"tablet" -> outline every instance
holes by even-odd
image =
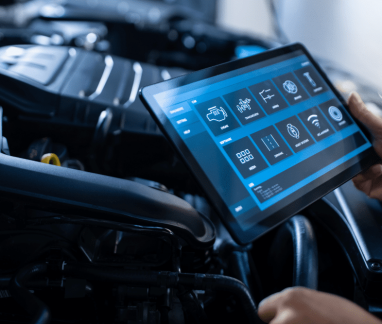
[[[197,180],[234,238],[240,244],[247,244],[348,180],[378,160],[370,142],[349,112],[346,103],[308,52],[301,44],[294,44],[257,55],[223,64],[143,88],[140,92],[141,99],[173,146]]]

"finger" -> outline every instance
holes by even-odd
[[[369,180],[372,180],[363,173],[361,173],[359,174],[352,179],[354,183],[361,183]]]
[[[369,197],[375,199],[382,200],[382,178],[380,177],[373,180],[373,181],[369,195]]]
[[[280,293],[278,293],[268,297],[261,301],[258,307],[258,314],[262,321],[268,323],[276,316],[278,309],[278,302],[280,298]]]
[[[284,309],[279,312],[278,312],[276,316],[270,323],[271,324],[281,324],[298,323],[302,323],[297,321],[298,317],[296,313],[291,309]]]
[[[366,194],[369,195],[372,189],[373,181],[375,177],[373,168],[369,168],[369,169],[359,174],[355,177],[352,179],[354,184],[357,189],[362,191]]]
[[[354,186],[359,190],[363,192],[367,195],[370,195],[371,189],[372,191],[372,186],[373,182],[372,179],[366,180],[362,179],[358,179],[362,176],[359,175],[359,176],[352,179],[353,181]]]
[[[373,114],[373,113],[369,111],[364,103],[358,93],[352,92],[348,100],[348,104],[351,112],[353,116],[363,123],[365,126],[369,128],[373,135],[377,138],[382,138],[382,118]]]
[[[370,167],[369,169],[353,178],[353,182],[356,188],[362,191],[371,197],[373,193],[374,197],[377,194],[379,198],[380,196],[380,190],[378,190],[381,181],[382,175],[382,166],[379,164]]]
[[[377,164],[373,165],[366,170],[359,174],[360,175],[366,180],[370,179],[374,179],[379,176],[382,175],[382,165],[380,164]]]
[[[370,175],[374,177],[375,178],[380,177],[382,174],[382,166],[381,164],[377,164],[372,166],[368,169],[369,175]]]
[[[382,166],[379,164],[377,164],[370,167],[370,168],[365,171],[362,172],[355,177],[353,179],[357,182],[367,181],[371,179],[374,179],[382,175]]]

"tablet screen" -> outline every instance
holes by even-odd
[[[155,114],[165,129],[169,127],[181,138],[177,141],[178,150],[185,146],[206,177],[229,212],[225,217],[237,235],[253,231],[248,237],[255,237],[274,224],[265,221],[284,207],[289,206],[308,193],[360,161],[363,153],[371,148],[371,144],[348,112],[340,98],[332,91],[331,87],[304,51],[300,49],[205,79],[155,93],[153,97],[161,112]],[[281,215],[274,223],[281,220]]]

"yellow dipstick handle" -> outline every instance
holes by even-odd
[[[61,166],[60,160],[59,159],[57,155],[53,153],[47,153],[42,156],[41,161],[43,163],[49,164],[53,163],[52,164],[57,166]]]

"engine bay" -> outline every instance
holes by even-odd
[[[0,225],[0,322],[5,323],[159,323],[261,323],[256,311],[261,299],[288,287],[301,286],[338,295],[354,302],[382,319],[382,258],[380,246],[382,223],[382,205],[358,191],[348,182],[249,245],[241,246],[233,240],[192,175],[175,153],[137,96],[139,88],[238,58],[239,49],[266,50],[282,45],[282,41],[233,34],[215,26],[213,10],[202,1],[184,1],[174,4],[164,1],[109,1],[95,5],[84,1],[22,1],[2,7],[9,15],[0,24]],[[318,60],[330,79],[345,97],[350,92],[349,83],[354,84],[366,103],[379,112],[382,102],[374,87],[325,61]]]

